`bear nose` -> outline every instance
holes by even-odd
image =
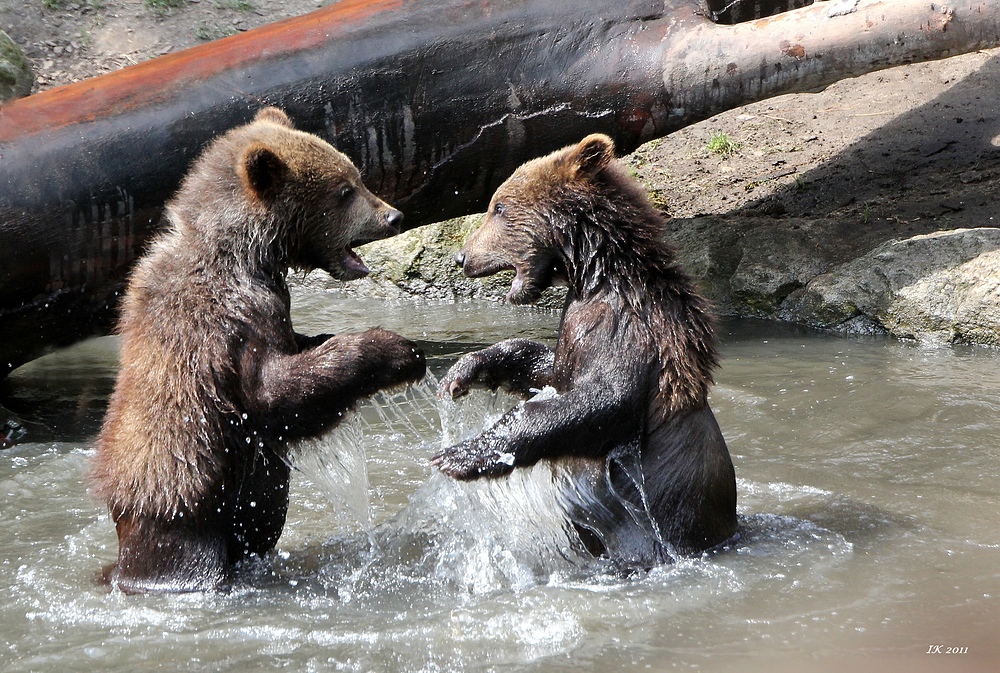
[[[387,213],[386,218],[387,224],[391,227],[398,230],[399,229],[404,217],[402,212],[392,209]]]
[[[456,264],[460,267],[464,266],[465,259],[466,257],[464,251],[460,251],[455,255],[454,259]]]

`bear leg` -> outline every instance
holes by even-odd
[[[458,398],[468,393],[471,387],[480,387],[492,389],[502,388],[507,392],[527,398],[533,390],[538,390],[551,383],[555,352],[543,344],[526,339],[509,339],[480,350],[465,354],[451,367],[440,383],[440,393],[442,397]]]
[[[203,525],[189,526],[176,519],[168,522],[146,517],[132,517],[123,515],[116,520],[119,543],[119,562],[104,575],[110,584],[126,593],[207,591],[219,588],[230,580],[226,547],[222,537]]]

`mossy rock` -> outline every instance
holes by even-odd
[[[34,80],[34,74],[30,65],[22,50],[4,31],[0,31],[0,102],[26,96],[31,93]]]
[[[359,249],[360,254],[372,270],[371,276],[363,282],[351,283],[352,289],[367,294],[381,294],[422,297],[433,299],[487,299],[499,301],[505,300],[513,278],[513,272],[503,272],[490,277],[473,279],[465,276],[454,261],[469,235],[481,224],[483,214],[478,214],[454,219],[417,228],[390,239],[371,243]],[[564,288],[549,288],[535,305],[546,308],[559,308],[564,304],[565,292]]]

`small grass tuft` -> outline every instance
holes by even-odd
[[[197,39],[207,42],[235,35],[236,31],[230,27],[222,27],[203,22],[197,29],[195,35]]]
[[[658,188],[649,187],[647,190],[648,197],[653,206],[662,213],[666,215],[668,211],[669,202],[669,195],[667,190]]]
[[[166,14],[172,9],[176,9],[184,6],[187,4],[187,0],[145,0],[146,7],[155,14],[160,15]]]
[[[739,146],[737,143],[730,139],[726,132],[716,131],[711,134],[705,147],[712,153],[723,157],[727,157],[735,153]]]

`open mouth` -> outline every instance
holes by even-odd
[[[512,282],[507,297],[508,301],[513,304],[525,304],[532,303],[538,299],[549,283],[543,278],[539,278],[537,273],[532,273],[530,269],[526,271],[520,268],[515,268],[515,276]]]
[[[522,265],[499,259],[487,259],[466,257],[462,264],[462,268],[465,275],[471,278],[478,278],[491,276],[504,271],[514,271],[515,275],[507,296],[508,301],[514,304],[522,304],[531,303],[539,298],[542,293],[550,284],[554,269],[541,274],[533,267],[529,265]]]
[[[345,245],[343,249],[339,265],[342,273],[342,280],[352,280],[361,278],[370,274],[370,269],[356,252],[352,249],[351,245]]]
[[[515,266],[515,276],[512,282],[507,298],[511,304],[526,304],[533,303],[539,299],[545,290],[557,281],[565,282],[565,272],[561,264],[554,262],[540,267],[531,266],[523,268]]]
[[[475,278],[488,277],[504,271],[514,271],[515,269],[513,264],[497,263],[492,266],[478,269],[471,273],[466,271],[467,276]]]
[[[523,304],[530,303],[536,299],[542,293],[536,288],[535,279],[523,273],[520,269],[516,269],[514,278],[507,296],[508,301],[513,304]]]

